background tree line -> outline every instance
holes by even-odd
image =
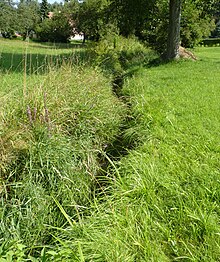
[[[163,0],[87,0],[83,1],[73,0],[60,3],[48,4],[47,0],[43,0],[40,4],[37,0],[23,0],[16,4],[9,0],[0,0],[0,31],[7,37],[11,37],[15,31],[22,33],[24,37],[29,36],[31,32],[35,32],[41,41],[45,41],[66,42],[75,31],[82,32],[86,38],[97,41],[110,31],[115,32],[126,37],[133,35],[144,41],[150,46],[160,52],[164,50],[167,42],[169,17],[169,0]],[[181,25],[180,36],[181,44],[186,47],[191,47],[198,43],[203,38],[209,36],[220,36],[219,24],[220,12],[220,4],[218,0],[182,0]],[[53,12],[52,17],[48,17],[48,11]]]

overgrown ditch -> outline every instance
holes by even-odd
[[[114,163],[116,169],[121,158],[122,158],[128,154],[130,150],[134,150],[139,144],[139,139],[137,135],[132,137],[132,140],[129,136],[129,140],[126,136],[126,132],[135,125],[135,118],[132,114],[132,110],[130,101],[128,96],[123,95],[123,91],[122,91],[124,83],[126,78],[132,75],[132,73],[130,74],[117,75],[112,82],[112,91],[115,96],[124,104],[127,109],[127,113],[119,129],[118,133],[112,142],[107,145],[102,153],[101,151],[98,155],[98,161],[100,168],[99,172],[96,176],[95,191],[99,195],[103,193],[108,185],[108,180],[105,180],[106,176],[111,176],[111,174],[115,172],[115,168],[111,165]]]

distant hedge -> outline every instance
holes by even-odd
[[[209,39],[204,39],[200,44],[204,46],[220,46],[220,38],[207,38]]]

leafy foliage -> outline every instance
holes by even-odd
[[[181,41],[183,46],[188,47],[192,47],[199,43],[203,38],[208,37],[211,33],[211,32],[215,27],[214,21],[213,17],[208,15],[208,11],[205,15],[204,12],[203,8],[204,7],[200,8],[193,2],[195,1],[187,1],[183,7],[182,15],[181,34]]]
[[[48,14],[49,8],[47,0],[42,0],[41,4],[40,5],[40,10],[41,20],[43,20],[48,17]]]
[[[140,35],[145,26],[145,24],[149,18],[150,14],[151,11],[154,5],[155,0],[146,1],[148,0],[140,0],[135,2],[130,0],[121,0],[123,1],[118,0],[114,0],[113,2],[112,0],[108,11],[113,13],[113,19],[117,21],[117,24],[121,34],[125,36],[128,36],[133,34]]]
[[[18,22],[18,29],[23,35],[24,40],[31,32],[32,31],[34,31],[36,26],[40,21],[39,10],[39,6],[37,2],[33,1],[21,1],[23,2],[19,3],[17,10]]]
[[[3,34],[4,32],[6,36],[11,37],[16,29],[17,29],[17,23],[16,25],[17,19],[17,14],[15,9],[11,3],[7,1],[1,0],[0,3],[0,30]]]
[[[74,5],[74,9],[72,11],[72,18],[74,22],[75,20],[76,25],[75,25],[78,32],[83,32],[88,39],[97,40],[95,41],[99,40],[102,30],[106,27],[107,21],[106,11],[108,10],[108,1],[104,0],[90,0],[86,1],[82,1],[84,2],[80,4],[79,3]]]
[[[40,41],[47,42],[47,41],[54,42],[59,42],[64,43],[68,42],[70,37],[73,33],[73,28],[70,22],[70,21],[69,17],[61,12],[58,12],[53,14],[52,18],[49,18],[45,19],[37,26],[36,31],[40,40]]]
[[[46,0],[42,2],[40,6],[34,1],[23,1],[19,4],[17,9],[8,2],[1,0],[0,4],[2,5],[1,12],[0,25],[1,31],[12,32],[16,30],[26,32],[35,29],[37,24],[37,31],[43,41],[67,41],[70,34],[66,18],[69,17],[72,27],[78,32],[82,32],[87,39],[98,40],[105,34],[105,28],[111,26],[112,30],[124,36],[134,35],[145,41],[151,46],[160,52],[164,52],[167,41],[168,16],[169,10],[168,5],[168,1],[164,0],[160,1],[154,0],[140,0],[136,2],[128,0],[89,0],[80,2],[76,0],[64,3],[64,5],[52,5],[50,7],[54,12],[53,22],[49,21],[39,24],[39,20],[47,20],[47,15],[49,10],[49,5]],[[196,45],[203,38],[209,36],[214,27],[214,21],[218,22],[218,9],[219,5],[218,1],[188,0],[183,1],[181,31],[181,41],[184,46],[189,47]],[[74,30],[72,30],[72,35],[74,35]],[[46,36],[51,31],[50,36]],[[58,15],[59,12],[64,15]]]

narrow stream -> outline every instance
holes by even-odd
[[[114,173],[115,169],[111,166],[113,162],[117,167],[117,163],[119,163],[120,159],[128,154],[130,150],[134,149],[137,145],[137,140],[128,141],[125,137],[125,132],[131,127],[134,120],[132,116],[131,110],[131,106],[127,98],[122,94],[122,90],[124,82],[124,78],[122,75],[121,77],[117,77],[113,80],[112,85],[112,90],[115,96],[123,102],[127,108],[127,114],[123,121],[123,122],[119,130],[118,134],[112,142],[106,146],[104,152],[98,155],[98,159],[100,167],[100,171],[98,172],[96,176],[95,191],[95,195],[100,194],[105,191],[105,189],[108,185],[109,181],[107,177],[111,177],[111,173]]]

